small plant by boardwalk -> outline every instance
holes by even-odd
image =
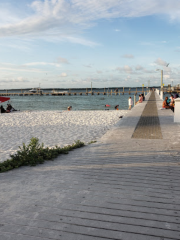
[[[11,158],[1,163],[0,164],[0,173],[7,171],[23,166],[36,166],[37,164],[41,164],[48,160],[52,160],[61,154],[68,154],[68,152],[74,149],[84,146],[84,143],[78,140],[73,144],[71,145],[66,146],[62,148],[56,146],[53,148],[47,148],[49,147],[44,148],[44,143],[40,144],[38,138],[31,138],[30,143],[26,146],[23,142],[23,146],[18,148],[21,150],[18,150],[16,154],[12,155],[10,155]]]

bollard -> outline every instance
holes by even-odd
[[[164,100],[163,99],[163,91],[161,91],[160,94],[160,99]]]
[[[180,98],[178,98],[173,101],[175,101],[174,114],[174,122],[180,122]]]
[[[134,96],[134,107],[136,103],[136,93]]]

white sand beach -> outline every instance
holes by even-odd
[[[62,112],[58,111],[43,111],[21,112],[15,112],[7,114],[0,114],[0,162],[7,160],[11,154],[13,154],[18,150],[18,146],[22,146],[23,143],[28,144],[32,137],[37,137],[41,143],[43,142],[45,146],[53,147],[53,146],[57,145],[62,147],[68,144],[72,144],[75,140],[80,140],[86,144],[91,141],[97,139],[107,132],[107,130],[113,127],[120,120],[119,116],[124,115],[128,112],[126,110],[118,111],[113,110],[111,111],[66,111]]]

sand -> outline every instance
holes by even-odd
[[[10,154],[14,154],[18,150],[18,146],[22,146],[23,143],[28,144],[33,136],[39,139],[40,143],[44,143],[45,146],[52,147],[56,145],[63,147],[64,146],[72,143],[77,140],[80,140],[86,144],[92,141],[96,140],[106,133],[108,129],[112,128],[120,120],[119,116],[124,115],[128,112],[126,110],[118,111],[113,110],[111,111],[66,111],[62,112],[58,111],[42,111],[20,112],[16,112],[5,114],[0,114],[0,162],[7,160],[10,156]]]

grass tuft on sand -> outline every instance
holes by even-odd
[[[11,170],[15,168],[18,168],[22,166],[35,166],[38,164],[43,164],[45,161],[50,160],[54,160],[58,155],[63,154],[68,154],[68,152],[73,150],[74,149],[79,148],[84,146],[84,143],[78,140],[74,143],[71,145],[66,146],[62,148],[55,146],[54,148],[50,148],[48,147],[44,148],[44,143],[40,144],[38,138],[32,137],[34,138],[31,138],[30,142],[27,146],[23,143],[22,147],[19,146],[19,149],[16,154],[12,155],[10,155],[11,158],[1,163],[0,164],[0,173],[5,172]]]

